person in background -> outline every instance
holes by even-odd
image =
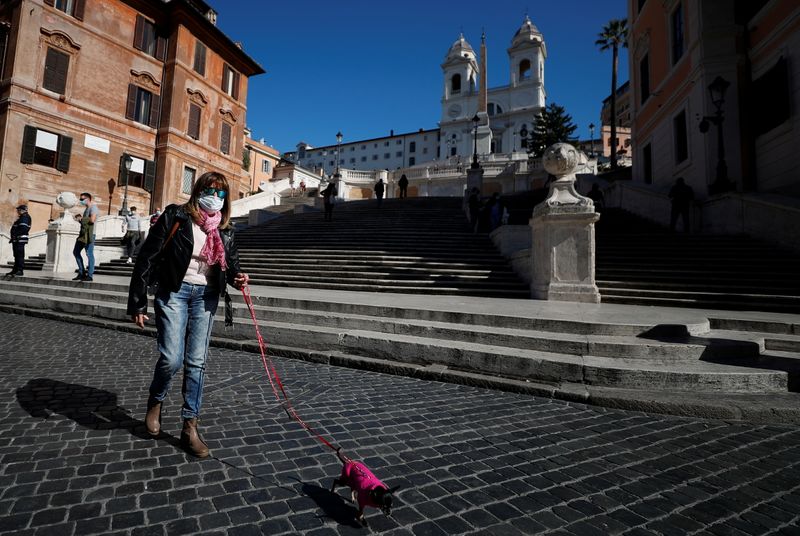
[[[137,209],[134,205],[130,210],[127,216],[125,216],[124,224],[127,229],[123,238],[123,243],[126,248],[127,264],[133,264],[133,257],[143,237],[143,233],[140,232],[140,220],[137,213]]]
[[[375,184],[374,189],[375,195],[377,199],[377,203],[378,207],[381,207],[382,202],[385,190],[385,184],[382,178]]]
[[[694,193],[692,188],[685,184],[683,177],[678,177],[676,180],[669,193],[669,197],[671,201],[671,209],[670,230],[675,232],[678,217],[682,218],[683,230],[686,234],[690,232],[690,225],[689,221],[691,205],[694,198]]]
[[[399,192],[399,198],[403,198],[407,197],[407,192],[409,181],[405,174],[402,174],[398,182]]]
[[[161,210],[158,206],[155,211],[151,216],[150,214],[150,227],[154,226],[159,218],[161,214]]]
[[[89,282],[93,281],[93,276],[95,265],[94,249],[95,235],[94,226],[99,213],[97,206],[93,203],[93,199],[90,193],[85,192],[80,194],[80,202],[85,208],[80,220],[81,226],[80,232],[73,249],[73,254],[76,260],[78,268],[78,275],[72,280]],[[88,264],[88,269],[84,264],[83,259],[81,254],[84,249],[86,252]]]
[[[223,174],[209,171],[198,178],[188,201],[182,205],[169,205],[150,232],[138,255],[130,283],[127,312],[133,322],[142,329],[147,319],[148,283],[156,282],[158,286],[154,299],[159,356],[149,388],[145,426],[150,436],[157,437],[161,431],[161,409],[174,376],[183,368],[182,392],[184,400],[181,411],[183,426],[180,439],[181,444],[188,453],[201,458],[209,456],[209,449],[198,432],[198,419],[201,409],[207,357],[214,316],[221,296],[225,297],[226,323],[232,318],[231,302],[227,290],[227,283],[241,290],[250,280],[240,269],[238,252],[230,219],[231,206],[229,182]]]
[[[10,242],[12,246],[14,261],[13,269],[6,275],[10,276],[19,276],[24,275],[24,269],[25,247],[29,239],[29,234],[32,222],[29,214],[27,205],[23,204],[17,207],[16,210],[18,217],[10,229]]]
[[[324,202],[324,221],[332,221],[332,216],[333,208],[337,191],[334,183],[332,182],[323,190],[322,194]]]

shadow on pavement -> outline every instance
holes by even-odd
[[[319,508],[323,510],[325,516],[331,519],[340,525],[345,525],[360,529],[362,526],[356,519],[358,512],[354,506],[347,504],[343,498],[336,493],[331,493],[330,489],[323,488],[313,484],[302,482],[302,492],[307,496],[315,501]]]
[[[146,431],[143,421],[133,418],[127,409],[118,404],[116,393],[83,385],[63,382],[46,378],[36,378],[28,381],[25,386],[17,389],[16,395],[19,405],[32,416],[45,419],[54,414],[59,414],[72,420],[84,427],[97,430],[125,429],[139,439],[153,439]],[[176,447],[180,447],[179,439],[163,432],[157,437]]]

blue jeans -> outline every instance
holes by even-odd
[[[157,333],[157,342],[160,356],[156,364],[153,379],[149,389],[150,396],[159,401],[163,400],[167,395],[173,376],[183,367],[183,381],[182,392],[184,400],[181,413],[182,418],[189,419],[198,417],[201,406],[207,354],[213,322],[219,299],[219,290],[203,285],[195,285],[183,282],[178,292],[159,291],[155,298],[155,306]]]
[[[92,278],[95,266],[95,260],[93,251],[94,247],[94,242],[87,244],[82,242],[76,241],[73,251],[73,254],[77,262],[79,271],[79,275],[87,275]],[[81,253],[84,248],[88,259],[88,274],[86,271]]]

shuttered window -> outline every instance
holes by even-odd
[[[220,151],[225,154],[230,154],[231,130],[231,125],[223,121],[222,125],[221,130]]]
[[[129,84],[126,108],[126,118],[127,118],[154,128],[158,126],[160,110],[160,96],[154,94],[134,84]]]
[[[206,46],[202,43],[200,41],[196,41],[195,48],[194,60],[193,69],[198,73],[203,76],[205,75],[206,57]]]
[[[5,62],[8,39],[9,30],[9,26],[5,23],[0,23],[0,80],[5,79],[4,70]]]
[[[83,20],[85,8],[85,0],[44,0],[45,4],[55,8],[74,17],[79,20]]]
[[[130,187],[137,187],[142,188],[151,193],[153,189],[155,176],[155,162],[138,157],[127,153],[123,153],[120,158],[118,180],[118,185],[123,186],[127,185]],[[129,171],[125,169],[125,159],[128,157],[132,158],[131,167]]]
[[[166,53],[166,38],[160,35],[157,28],[154,23],[146,19],[142,15],[137,15],[136,24],[134,34],[134,47],[152,56],[161,61],[164,61]]]
[[[235,100],[238,100],[239,92],[240,74],[232,69],[228,64],[223,64],[223,71],[222,82],[221,89]]]
[[[70,56],[51,47],[48,47],[47,52],[43,80],[43,87],[51,91],[61,94],[65,94],[67,78]]]
[[[71,156],[72,138],[39,129],[29,125],[25,125],[23,133],[22,153],[20,161],[24,164],[35,164],[55,168],[64,173],[68,172]]]
[[[188,136],[198,141],[200,130],[201,108],[194,104],[190,104],[189,111],[189,115],[187,132]]]

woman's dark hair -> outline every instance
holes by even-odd
[[[200,208],[198,204],[198,200],[203,194],[203,190],[210,187],[215,187],[224,190],[226,193],[221,211],[222,216],[220,224],[220,228],[224,228],[228,227],[230,223],[231,201],[231,194],[228,180],[223,174],[215,172],[206,172],[199,177],[195,182],[189,200],[183,207],[196,224],[200,221]]]

